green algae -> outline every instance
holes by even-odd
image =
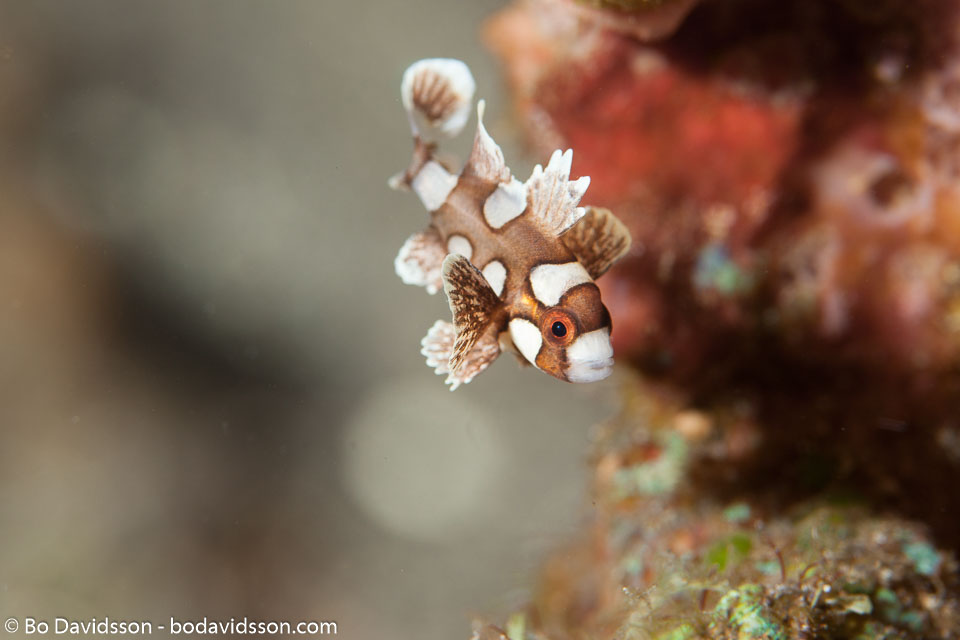
[[[635,404],[622,422],[612,421],[599,431],[594,460],[599,460],[595,498],[597,528],[578,557],[596,558],[608,580],[586,581],[582,563],[568,566],[561,587],[537,600],[536,616],[527,617],[527,639],[549,640],[574,637],[614,640],[732,640],[814,638],[837,640],[952,638],[951,630],[960,628],[960,575],[953,553],[936,547],[924,525],[894,516],[877,516],[866,499],[836,499],[850,494],[832,487],[813,498],[778,512],[749,492],[721,496],[696,494],[703,466],[716,463],[717,440],[686,440],[673,428],[675,412],[643,402]],[[572,601],[589,605],[569,637],[551,631],[567,628]],[[599,610],[588,607],[604,602]]]
[[[657,636],[657,640],[688,640],[694,637],[696,632],[693,626],[688,623],[685,623],[677,627]]]
[[[764,590],[759,584],[744,584],[724,595],[714,609],[717,618],[711,626],[727,625],[738,632],[736,637],[740,640],[762,639],[769,640],[787,640],[788,636],[783,626],[775,620],[771,612],[764,602]]]
[[[639,463],[618,471],[614,479],[618,498],[634,495],[661,495],[673,491],[684,477],[688,455],[688,447],[686,441],[677,433],[662,433],[658,440],[661,447],[661,453],[655,460]]]
[[[751,509],[749,504],[743,502],[739,502],[731,505],[724,509],[723,514],[724,519],[732,523],[740,523],[749,519],[751,515]]]
[[[755,569],[764,575],[769,576],[779,575],[781,572],[781,564],[776,560],[762,560],[754,563]]]
[[[730,566],[740,563],[746,558],[753,548],[753,543],[748,535],[741,533],[736,533],[719,540],[710,547],[706,554],[705,559],[708,564],[714,566],[720,571],[724,571]]]
[[[693,276],[693,283],[698,290],[705,291],[713,291],[726,296],[740,294],[750,291],[754,284],[754,277],[739,266],[731,259],[728,249],[719,243],[711,243],[704,247],[698,257]]]
[[[914,541],[903,544],[903,553],[913,562],[914,568],[918,573],[927,576],[933,576],[939,569],[941,561],[941,557],[934,547],[927,543]]]

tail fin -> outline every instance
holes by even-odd
[[[404,73],[401,85],[401,96],[403,105],[407,112],[413,135],[433,142],[439,137],[453,137],[461,132],[469,118],[472,100],[476,87],[474,79],[466,64],[456,59],[432,58],[413,63]]]

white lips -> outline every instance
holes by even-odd
[[[568,366],[566,372],[567,377],[571,382],[582,383],[598,381],[607,377],[611,374],[613,365],[613,351],[608,328],[603,328],[585,334],[576,339],[566,350]]]

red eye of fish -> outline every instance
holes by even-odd
[[[575,338],[577,324],[568,312],[556,309],[547,314],[541,321],[542,332],[548,341],[561,346],[565,346],[570,343]]]

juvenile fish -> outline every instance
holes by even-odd
[[[438,141],[459,134],[469,117],[476,84],[466,64],[454,59],[425,59],[412,64],[403,75],[400,94],[413,132],[414,150],[408,169],[390,180],[391,187],[412,190],[431,214],[430,226],[407,239],[395,260],[396,272],[405,283],[424,286],[431,295],[443,288],[449,302],[454,322],[436,321],[421,343],[424,357],[453,389],[472,380],[506,349],[554,377],[571,382],[590,382],[606,378],[612,370],[611,319],[594,281],[630,249],[630,236],[623,224],[606,209],[577,206],[589,184],[589,176],[570,181],[572,150],[554,152],[545,168],[537,164],[528,180],[520,183],[505,164],[503,153],[483,126],[484,101],[477,104],[477,129],[471,153],[459,174],[454,173],[435,157]]]

